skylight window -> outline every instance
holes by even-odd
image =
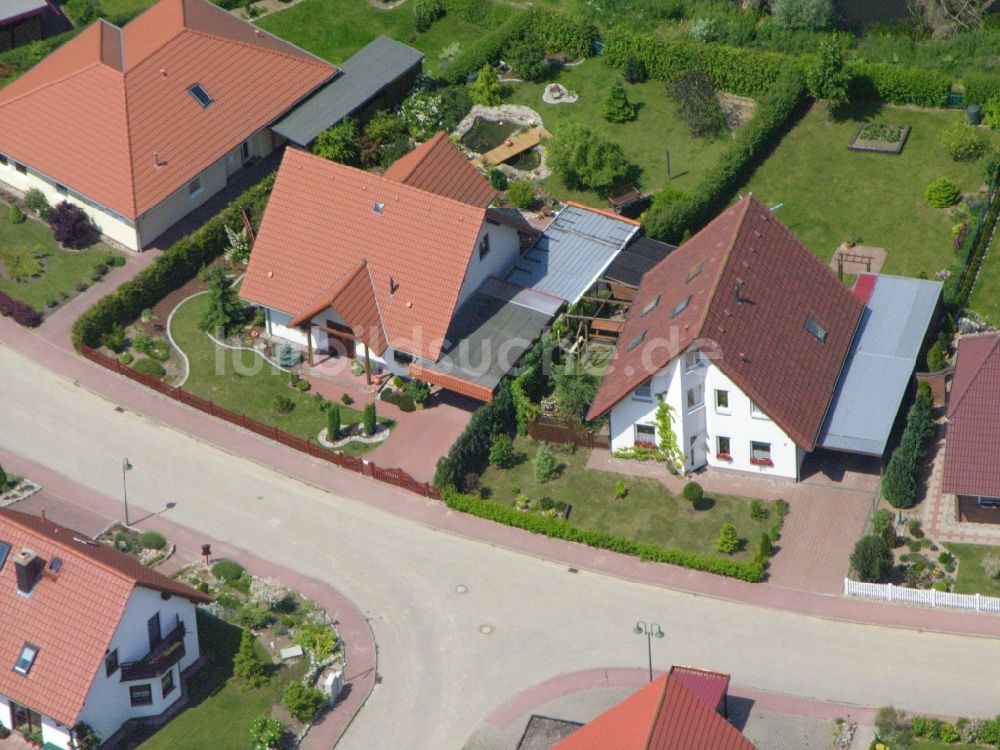
[[[629,341],[626,347],[626,352],[632,351],[635,348],[643,341],[646,335],[646,331],[642,331],[642,332]]]
[[[660,295],[658,295],[643,307],[641,312],[640,317],[643,317],[653,310],[658,304],[660,300]]]
[[[200,105],[205,108],[212,104],[214,100],[200,83],[194,83],[188,90],[189,92]]]
[[[689,271],[689,272],[686,278],[685,283],[689,283],[691,281],[701,273],[705,265],[705,261],[702,261]]]
[[[688,306],[691,300],[691,296],[689,295],[677,304],[672,311],[671,317],[675,317],[685,310]]]
[[[825,343],[828,336],[828,331],[822,327],[820,325],[812,316],[808,316],[805,321],[805,329],[821,343]]]
[[[38,648],[30,644],[26,643],[23,648],[21,653],[17,661],[14,666],[14,671],[22,675],[27,675],[32,667],[38,652]]]
[[[11,548],[11,544],[7,542],[0,541],[0,571],[2,571],[5,562]]]
[[[384,203],[380,202],[375,202],[373,208],[374,213],[378,214],[382,214],[384,210]]]

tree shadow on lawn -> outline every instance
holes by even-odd
[[[710,510],[714,507],[716,503],[715,499],[707,495],[703,495],[701,499],[693,503],[692,504],[693,509],[697,511],[705,511]]]
[[[827,108],[828,119],[835,123],[842,123],[854,121],[869,121],[879,116],[883,110],[883,104],[876,101],[856,101],[833,108]]]

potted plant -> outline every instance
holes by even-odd
[[[548,91],[550,95],[553,99],[560,99],[563,94],[563,90],[561,86],[557,83],[553,83],[548,86]]]

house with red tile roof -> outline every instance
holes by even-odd
[[[272,152],[283,143],[268,127],[337,75],[337,69],[323,60],[240,19],[206,0],[161,0],[121,29],[100,19],[0,91],[0,183],[19,192],[39,188],[52,204],[67,200],[83,207],[105,236],[133,250],[140,249],[217,193],[247,164]]]
[[[0,725],[40,736],[46,747],[73,748],[73,729],[80,721],[89,725],[105,741],[129,719],[161,715],[180,698],[184,671],[200,659],[195,604],[210,602],[210,597],[149,569],[131,557],[45,519],[5,509],[0,512]]]
[[[1000,334],[967,335],[960,339],[956,354],[955,369],[947,412],[948,420],[945,448],[942,491],[957,496],[962,517],[979,522],[1000,522],[1000,471],[996,459],[1000,444]]]
[[[755,750],[755,746],[724,718],[723,706],[729,681],[729,675],[684,667],[673,667],[669,673],[661,676],[554,745],[551,750],[705,750]]]
[[[569,204],[543,233],[530,226],[518,213],[490,207],[497,191],[442,132],[393,164],[382,176],[293,150],[285,152],[240,291],[241,298],[266,309],[268,335],[303,347],[311,364],[318,351],[359,359],[370,373],[374,366],[402,376],[411,376],[487,402],[498,384],[564,303],[578,300],[639,231],[636,222]]]
[[[690,471],[707,465],[748,470],[795,478],[804,455],[814,448],[865,306],[755,197],[749,196],[734,204],[645,275],[629,312],[614,355],[589,412],[590,419],[608,414],[614,451],[662,441],[655,414],[661,398],[673,411],[672,428],[684,457],[684,469]]]

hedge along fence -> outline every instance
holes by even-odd
[[[964,76],[963,81],[965,92],[965,104],[976,104],[981,106],[985,104],[991,99],[1000,99],[1000,75],[983,72],[970,72]]]
[[[138,317],[143,309],[150,308],[170,293],[194,278],[202,268],[224,253],[228,245],[225,227],[238,228],[242,226],[240,208],[245,208],[253,221],[259,223],[274,183],[273,173],[248,190],[199,229],[178,241],[132,280],[123,284],[112,294],[102,298],[75,321],[72,331],[72,343],[78,351],[83,344],[95,348],[99,347],[102,334],[110,331],[116,325],[126,326]]]
[[[854,61],[847,66],[852,76],[849,88],[849,96],[851,100],[877,100],[899,105],[909,104],[932,108],[942,108],[946,106],[948,94],[952,85],[952,79],[945,74],[935,70],[915,68],[905,68],[885,63],[867,63]]]
[[[443,494],[444,501],[449,508],[513,527],[561,540],[580,543],[597,548],[634,556],[643,561],[666,563],[751,582],[761,582],[764,577],[764,565],[759,562],[735,560],[672,548],[664,548],[652,543],[640,542],[621,536],[605,532],[576,527],[567,521],[519,511],[512,507],[448,489]]]
[[[459,53],[442,73],[441,78],[450,83],[463,83],[486,64],[494,64],[500,61],[512,42],[531,35],[537,35],[544,41],[548,54],[562,53],[571,58],[579,58],[589,56],[597,38],[597,28],[589,21],[553,11],[535,9],[519,11],[512,7],[506,10],[511,14],[508,20],[500,26],[486,33]]]
[[[956,309],[961,310],[967,304],[978,278],[979,272],[995,231],[997,221],[1000,216],[1000,191],[995,183],[991,187],[989,195],[989,208],[977,223],[974,231],[970,233],[974,243],[967,253],[960,276],[961,280],[953,300],[949,299],[950,294],[943,294],[945,303]],[[945,284],[946,291],[950,292],[956,288]],[[951,281],[955,274],[947,280]]]

